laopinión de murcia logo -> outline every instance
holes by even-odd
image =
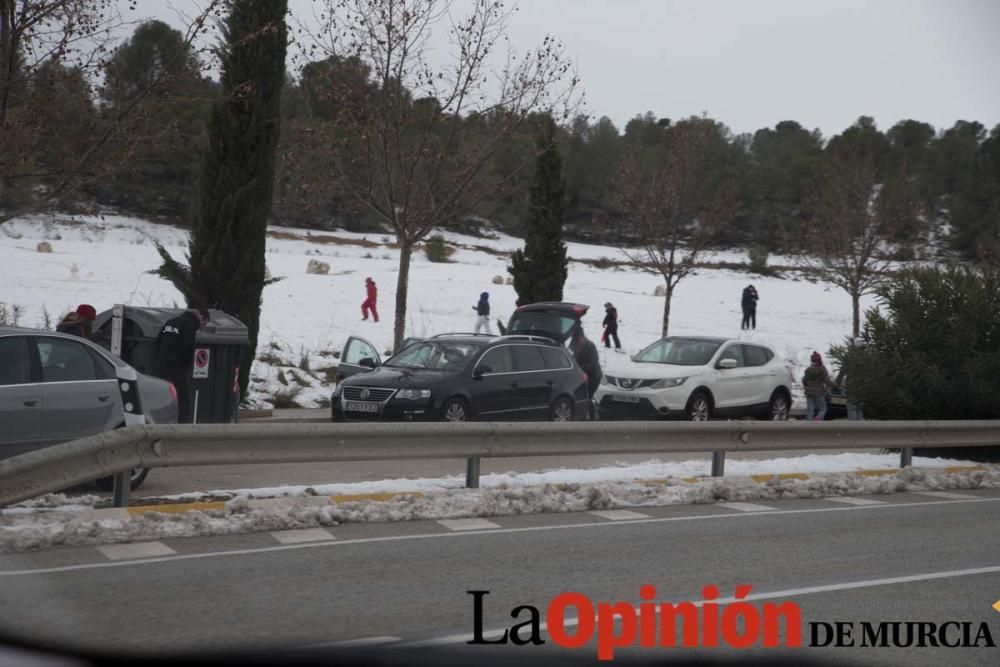
[[[487,637],[483,619],[488,590],[467,590],[473,599],[473,639],[467,643],[474,645],[543,645],[549,641],[563,648],[578,649],[591,644],[596,638],[598,660],[612,660],[617,649],[636,647],[647,648],[706,648],[727,647],[736,649],[789,647],[888,648],[894,647],[987,648],[996,646],[989,623],[982,621],[950,621],[942,623],[922,621],[810,621],[804,625],[800,606],[793,601],[755,603],[747,599],[753,588],[749,585],[737,585],[732,598],[720,599],[718,586],[703,586],[701,601],[658,602],[656,588],[646,584],[639,589],[640,603],[595,601],[580,592],[563,592],[551,599],[543,613],[534,605],[518,605],[511,610],[510,616],[515,622],[495,637]],[[542,636],[543,628],[547,631],[548,641]]]

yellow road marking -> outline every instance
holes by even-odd
[[[331,503],[339,503],[366,500],[386,501],[398,496],[418,497],[422,497],[424,493],[418,492],[387,492],[383,493],[349,494],[330,496]]]
[[[200,511],[209,510],[223,510],[225,505],[225,501],[212,501],[210,502],[180,503],[130,507],[126,508],[130,515],[135,516],[140,516],[147,512],[180,513],[196,510]]]

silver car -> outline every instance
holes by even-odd
[[[70,335],[35,329],[0,327],[0,459],[128,425],[155,423],[177,423],[177,396],[175,388],[167,381],[139,373],[126,363],[90,341]],[[145,478],[147,470],[137,468],[132,474],[132,488],[136,488]],[[110,477],[97,480],[99,488],[110,490],[112,481]]]

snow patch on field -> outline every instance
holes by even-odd
[[[314,234],[300,229],[270,227],[266,260],[270,275],[284,279],[265,288],[262,301],[260,345],[252,371],[251,399],[259,406],[273,406],[278,396],[304,407],[323,407],[330,394],[329,369],[350,334],[363,335],[382,353],[391,348],[398,254],[389,236],[338,231]],[[83,216],[47,215],[19,218],[0,226],[0,283],[9,289],[0,299],[23,307],[22,326],[40,326],[48,313],[50,324],[80,303],[90,303],[102,311],[117,303],[139,306],[171,306],[183,303],[181,295],[166,281],[147,272],[160,264],[152,240],[160,241],[178,260],[186,256],[188,233],[186,229],[123,216]],[[700,271],[683,282],[674,297],[670,332],[677,335],[712,335],[740,337],[772,345],[780,357],[802,366],[813,350],[823,351],[848,337],[851,325],[850,298],[840,290],[790,274],[785,278],[755,276],[728,268]],[[474,328],[474,306],[481,291],[489,291],[494,320],[506,320],[515,307],[516,295],[512,286],[492,284],[495,276],[507,277],[505,253],[522,245],[522,240],[502,234],[486,239],[446,232],[448,241],[462,245],[449,263],[432,263],[421,253],[414,254],[411,272],[406,334],[414,337]],[[605,301],[615,302],[622,322],[620,332],[627,353],[634,353],[660,337],[663,299],[653,294],[660,281],[657,277],[625,267],[601,269],[589,264],[573,262],[564,292],[566,299],[591,305],[592,310],[584,322],[587,333],[597,340]],[[751,281],[761,294],[757,332],[741,332],[740,291]],[[378,283],[381,322],[361,321],[360,305],[367,275]],[[575,259],[625,259],[620,248],[569,243],[568,254]],[[611,370],[629,366],[629,355],[603,351],[603,363]],[[306,274],[310,259],[330,264],[329,275]],[[744,262],[742,252],[715,252],[712,261]],[[52,253],[35,252],[39,240],[52,244]],[[792,259],[774,257],[774,263],[790,264]],[[309,371],[300,368],[303,355],[308,358]],[[866,297],[862,307],[874,306],[874,300]]]
[[[589,484],[502,485],[478,489],[452,489],[428,495],[397,495],[387,500],[357,500],[321,506],[302,498],[255,508],[246,494],[237,495],[226,503],[223,509],[170,514],[152,511],[127,519],[89,520],[72,512],[37,510],[33,513],[3,513],[0,517],[0,553],[43,549],[63,545],[86,545],[199,536],[220,535],[338,525],[347,522],[392,521],[490,517],[533,513],[566,512],[722,502],[743,502],[858,495],[878,495],[912,491],[932,491],[1000,487],[1000,465],[973,471],[947,473],[930,469],[906,468],[893,475],[866,477],[842,472],[811,476],[808,480],[774,479],[762,484],[745,477],[710,478],[689,484],[675,478],[653,483],[630,481],[606,481]]]

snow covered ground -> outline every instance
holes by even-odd
[[[293,399],[303,407],[319,407],[330,392],[323,369],[335,364],[335,355],[351,333],[364,336],[384,352],[391,347],[398,253],[389,235],[271,228],[266,260],[271,275],[285,279],[264,289],[259,355],[270,361],[254,363],[252,400],[266,406],[277,392],[299,392]],[[15,220],[0,227],[0,303],[21,307],[20,324],[41,327],[48,317],[53,324],[66,312],[84,301],[103,310],[116,303],[140,306],[181,305],[181,295],[167,282],[147,272],[159,264],[151,239],[159,240],[180,260],[186,255],[188,234],[184,229],[108,214],[102,217],[39,216]],[[671,334],[742,336],[772,345],[780,356],[802,365],[814,349],[825,353],[830,344],[842,342],[850,332],[850,301],[845,292],[800,278],[767,278],[729,269],[707,269],[681,283],[672,304]],[[517,300],[512,286],[492,284],[493,276],[506,276],[506,258],[492,253],[520,247],[521,240],[501,234],[489,240],[445,232],[448,241],[460,245],[448,263],[430,263],[421,252],[413,257],[406,334],[418,336],[448,331],[472,331],[479,292],[489,291],[495,319],[507,320]],[[592,306],[584,327],[596,339],[607,300],[616,304],[622,321],[620,335],[627,352],[633,353],[659,337],[664,298],[653,295],[661,280],[656,276],[623,267],[603,269],[573,261],[563,298]],[[752,282],[760,292],[757,332],[739,331],[741,288]],[[365,276],[371,276],[379,286],[380,323],[360,321]],[[617,248],[569,243],[571,258],[624,260],[624,254]],[[330,264],[330,275],[308,275],[305,268],[311,259]],[[607,353],[603,364],[611,370],[628,363],[626,355]],[[745,262],[745,254],[722,252],[709,259],[715,262]],[[48,240],[52,253],[38,253],[36,244]],[[790,258],[774,257],[771,264],[791,265]],[[305,356],[310,371],[300,370]],[[493,252],[477,250],[471,246],[489,247]]]
[[[335,525],[348,522],[489,517],[529,513],[566,512],[722,502],[742,502],[897,493],[911,491],[936,491],[1000,487],[1000,466],[983,466],[976,470],[948,472],[932,468],[907,468],[891,475],[865,476],[839,472],[810,475],[805,480],[774,478],[762,484],[747,477],[706,478],[692,483],[675,477],[648,482],[628,481],[593,470],[587,483],[554,483],[561,475],[581,471],[565,471],[556,475],[519,475],[498,484],[502,476],[490,476],[481,489],[439,488],[435,494],[423,480],[409,480],[410,487],[424,490],[420,495],[397,495],[385,500],[349,500],[332,504],[324,496],[330,489],[311,489],[316,495],[301,495],[297,489],[282,489],[295,497],[269,501],[252,500],[249,490],[229,499],[222,508],[174,513],[151,511],[127,517],[103,518],[60,503],[81,501],[54,496],[32,506],[8,509],[0,514],[0,553],[41,549],[62,545],[83,545],[213,535],[222,535]],[[643,473],[663,472],[672,468],[646,468]],[[257,489],[255,493],[270,493],[276,490]],[[568,474],[568,479],[581,480],[579,476]]]

